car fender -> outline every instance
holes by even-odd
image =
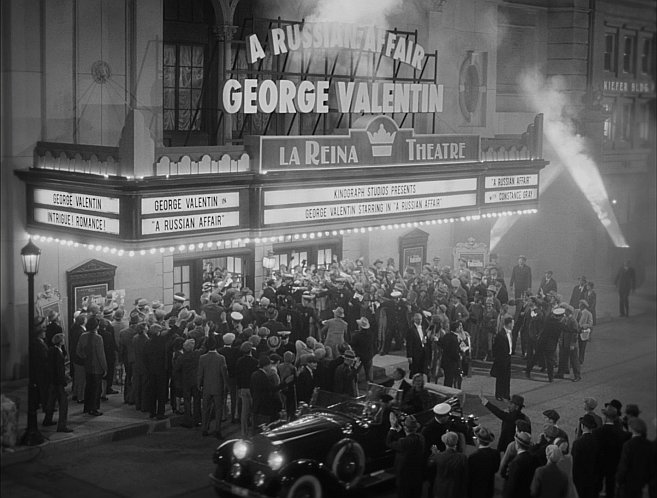
[[[213,455],[213,461],[216,465],[220,459],[227,457],[230,459],[232,455],[232,450],[233,444],[239,439],[231,439],[223,442],[214,450]]]

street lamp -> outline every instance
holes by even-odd
[[[34,323],[34,277],[38,272],[41,250],[30,239],[26,245],[21,250],[21,254],[23,269],[28,278],[28,324],[29,329],[28,356],[28,414],[27,429],[22,439],[21,444],[31,446],[38,445],[44,442],[45,438],[38,430],[37,420],[38,398],[38,391],[33,372],[35,365],[31,364],[35,352],[32,338]]]

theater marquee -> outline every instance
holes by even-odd
[[[479,161],[479,137],[474,135],[431,135],[415,134],[413,129],[400,129],[392,118],[385,116],[378,116],[362,120],[363,128],[350,129],[347,135],[307,136],[264,136],[257,137],[258,142],[252,153],[256,155],[261,173],[280,171],[375,167],[390,167],[463,163]]]

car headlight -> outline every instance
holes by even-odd
[[[268,466],[274,471],[278,471],[282,467],[284,462],[284,458],[282,454],[277,451],[273,451],[268,458]]]
[[[250,450],[250,445],[247,441],[243,440],[239,440],[234,443],[232,451],[233,451],[233,455],[236,459],[241,460],[245,458],[248,454]]]

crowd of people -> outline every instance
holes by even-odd
[[[50,393],[50,385],[61,385],[61,359],[53,347],[70,360],[73,400],[84,404],[84,413],[101,416],[100,402],[117,393],[112,384],[122,381],[124,401],[155,418],[164,418],[168,401],[173,412],[184,410],[191,426],[202,422],[204,434],[210,430],[206,419],[220,414],[209,409],[220,396],[231,401],[226,407],[234,421],[238,407],[244,434],[254,421],[268,419],[283,410],[289,418],[297,401],[306,401],[312,386],[355,395],[357,373],[362,369],[366,380],[372,381],[372,357],[396,351],[406,352],[411,378],[418,372],[434,383],[442,376],[445,386],[460,388],[463,377],[470,375],[472,359],[492,359],[498,400],[510,398],[510,359],[517,349],[526,358],[528,378],[536,364],[547,372],[549,380],[562,377],[572,368],[575,382],[580,379],[580,367],[595,321],[595,293],[593,283],[581,278],[568,303],[558,294],[552,272],[547,272],[533,295],[531,270],[521,255],[507,285],[495,254],[490,254],[490,263],[480,271],[469,270],[467,260],[460,259],[456,268],[440,264],[439,257],[419,269],[409,267],[399,272],[392,258],[365,266],[364,259],[335,261],[327,268],[298,265],[290,269],[283,265],[266,282],[258,297],[247,287],[238,287],[230,272],[217,267],[205,272],[200,302],[193,306],[182,293],[175,293],[172,309],[165,310],[161,302],[137,298],[132,309],[117,308],[115,303],[102,307],[92,303],[77,311],[68,334],[68,353],[56,311],[36,325],[37,336],[45,334],[38,345],[39,357],[30,363],[38,368],[44,406],[63,401],[60,393]],[[277,389],[269,389],[262,375],[252,376],[259,369]]]
[[[583,399],[583,414],[574,425],[571,438],[560,422],[558,411],[551,409],[544,411],[540,434],[532,430],[532,423],[524,412],[524,397],[517,395],[512,396],[505,411],[480,395],[482,404],[502,421],[498,439],[490,428],[480,425],[474,429],[476,450],[465,452],[465,427],[450,416],[450,404],[441,403],[433,407],[434,419],[423,427],[410,415],[402,423],[394,413],[390,417],[390,429],[386,444],[396,452],[395,466],[398,496],[402,498],[492,498],[496,491],[496,479],[502,479],[502,497],[507,498],[598,498],[603,489],[607,498],[641,497],[648,486],[652,497],[655,492],[655,460],[656,442],[646,439],[647,428],[637,405],[629,404],[624,408],[618,399],[607,402],[599,415],[596,411],[597,403],[592,397]]]
[[[549,381],[573,373],[573,382],[581,378],[580,367],[597,318],[594,284],[581,276],[567,303],[560,295],[552,271],[547,271],[533,294],[531,270],[520,255],[507,287],[503,272],[491,254],[491,264],[479,272],[468,269],[464,259],[456,269],[441,265],[438,257],[419,271],[410,268],[398,272],[392,259],[365,266],[363,260],[335,262],[328,268],[280,267],[257,298],[250,289],[234,287],[230,273],[215,269],[208,277],[199,306],[191,306],[184,293],[175,293],[173,307],[166,311],[160,302],[139,298],[130,310],[91,304],[76,313],[66,341],[57,312],[35,319],[31,366],[45,417],[42,422],[68,433],[65,361],[69,359],[73,401],[84,405],[84,414],[101,417],[101,402],[118,393],[112,386],[121,383],[124,403],[155,418],[165,419],[167,402],[173,413],[184,414],[184,427],[199,427],[206,436],[214,420],[214,434],[222,439],[222,422],[239,423],[242,435],[252,434],[261,423],[294,418],[300,402],[310,402],[317,388],[355,397],[358,393],[357,375],[362,368],[366,380],[371,381],[373,355],[405,350],[411,375],[399,367],[388,384],[403,394],[397,402],[407,414],[429,409],[424,382],[442,377],[446,386],[459,387],[473,359],[492,360],[491,375],[496,377],[496,399],[508,401],[507,411],[481,397],[482,402],[502,423],[496,451],[491,448],[494,432],[482,426],[476,429],[478,449],[466,458],[463,452],[463,429],[450,422],[448,403],[434,406],[435,420],[422,429],[411,415],[401,423],[392,415],[388,443],[396,452],[399,496],[420,496],[417,484],[429,480],[429,497],[492,497],[495,473],[505,478],[504,497],[538,496],[593,497],[606,488],[606,496],[639,496],[654,461],[654,445],[646,440],[646,428],[635,405],[627,405],[623,419],[619,401],[606,404],[601,417],[595,413],[596,401],[588,398],[571,444],[555,410],[547,410],[541,434],[532,439],[531,423],[522,412],[524,398],[510,395],[510,357],[516,353],[526,358],[526,374],[529,379],[535,366],[547,371]],[[55,405],[59,405],[58,422],[53,420]]]

